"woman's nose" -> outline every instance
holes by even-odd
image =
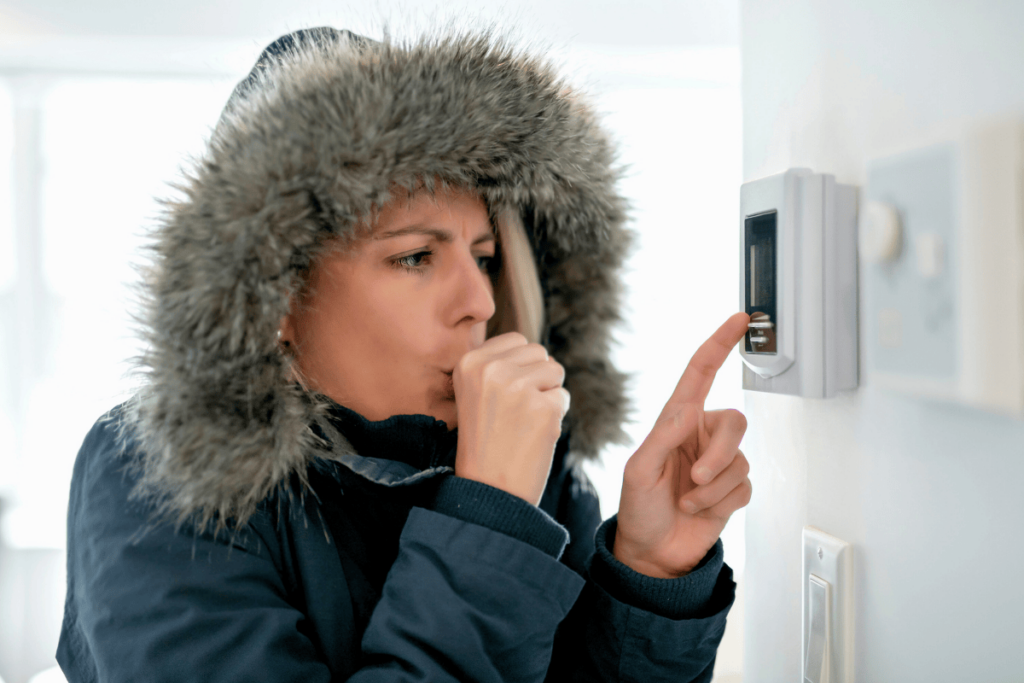
[[[456,323],[470,317],[474,323],[488,320],[495,314],[495,305],[492,284],[489,275],[481,270],[477,258],[467,251],[459,254],[453,280],[452,301],[455,307],[454,313]]]

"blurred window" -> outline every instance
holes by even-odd
[[[20,433],[14,436],[15,466],[0,470],[0,490],[10,491],[3,527],[4,541],[16,547],[62,547],[70,472],[83,437],[100,415],[132,394],[129,360],[139,352],[131,317],[138,310],[132,292],[146,230],[154,226],[161,210],[158,200],[172,198],[178,193],[171,187],[192,158],[198,158],[234,83],[229,81],[109,78],[71,78],[52,82],[38,99],[39,149],[28,152],[37,154],[39,185],[35,193],[40,199],[37,277],[18,278],[18,287],[31,287],[32,319],[16,321],[33,330],[32,351],[35,355],[32,371],[23,377],[14,409]],[[10,369],[20,362],[5,348],[5,365]]]

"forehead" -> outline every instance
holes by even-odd
[[[369,224],[371,241],[382,241],[417,232],[451,231],[473,238],[494,232],[485,202],[478,194],[469,191],[448,189],[431,192],[423,190],[413,193],[403,190],[392,193],[392,199],[370,217]]]

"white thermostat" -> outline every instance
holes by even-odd
[[[802,169],[791,169],[784,173],[745,183],[741,188],[740,254],[740,305],[751,317],[748,332],[739,348],[744,365],[743,388],[813,398],[826,398],[857,387],[857,188],[836,183],[833,176]]]

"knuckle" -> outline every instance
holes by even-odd
[[[538,403],[535,411],[537,415],[537,422],[542,425],[546,434],[550,437],[557,439],[561,432],[562,407],[560,398],[554,395],[553,399],[546,396]]]
[[[522,377],[516,377],[507,383],[507,389],[512,393],[523,393],[529,389],[528,382]]]
[[[501,383],[504,376],[504,366],[499,362],[492,361],[483,364],[479,369],[480,376],[483,382],[487,384],[492,384]]]
[[[737,455],[737,460],[739,463],[741,473],[745,477],[749,474],[750,470],[750,466],[749,462],[745,457],[741,451]]]
[[[549,362],[554,364],[557,374],[558,378],[558,384],[560,385],[564,384],[565,379],[566,375],[566,371],[562,365],[553,359],[549,359]]]
[[[631,484],[637,480],[640,476],[639,468],[640,468],[639,460],[635,454],[627,460],[623,469],[623,481]]]
[[[685,421],[687,416],[685,406],[681,409],[677,410],[663,410],[656,420],[652,430],[667,434],[679,429]]]
[[[737,430],[744,434],[747,429],[748,421],[744,414],[738,410],[734,409],[728,409],[727,414],[730,421],[735,426]]]
[[[567,391],[560,387],[554,387],[543,392],[545,396],[550,402],[551,407],[561,416],[562,411],[564,407]]]
[[[547,396],[542,393],[538,392],[525,398],[523,405],[530,416],[531,419],[541,422],[546,421],[552,413],[552,403]]]
[[[680,429],[684,421],[685,416],[682,410],[669,413],[662,413],[656,422],[654,428],[660,433],[664,432],[667,433],[671,431]]]
[[[742,502],[740,507],[746,506],[750,502],[752,495],[752,485],[749,479],[745,479],[740,485],[742,494],[741,497]]]
[[[542,392],[547,400],[547,404],[550,410],[560,419],[564,405],[564,394],[568,392],[558,389]]]
[[[534,342],[532,343],[527,343],[524,347],[532,352],[536,352],[543,353],[547,356],[547,351],[545,347],[539,343]],[[526,338],[522,337],[525,342]]]

